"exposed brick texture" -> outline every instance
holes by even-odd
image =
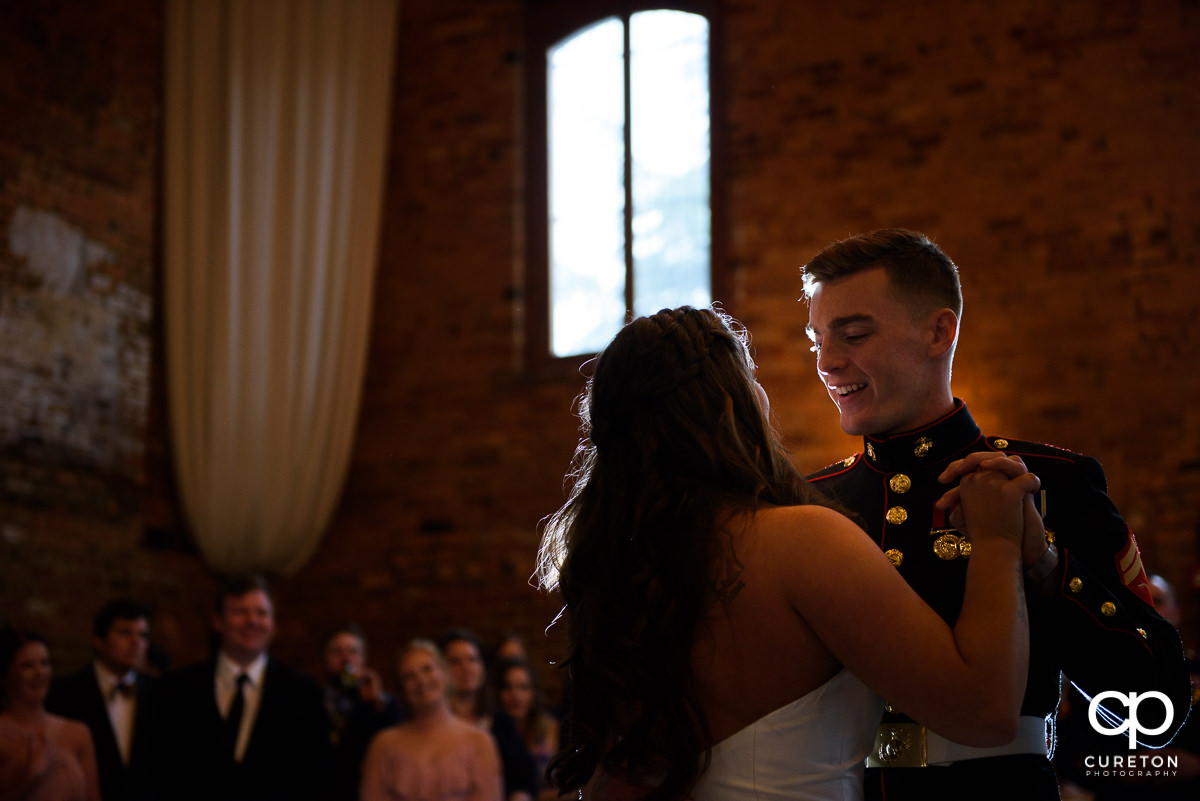
[[[722,301],[753,331],[761,377],[799,465],[814,469],[856,450],[817,383],[805,336],[797,267],[828,242],[855,232],[899,224],[931,234],[960,265],[966,299],[954,386],[989,432],[1050,442],[1097,456],[1107,469],[1113,497],[1137,532],[1147,565],[1182,586],[1188,644],[1195,646],[1200,595],[1186,586],[1196,570],[1200,511],[1200,271],[1200,188],[1194,166],[1200,154],[1200,7],[1186,0],[919,2],[728,0],[720,4],[721,47],[714,65],[725,92],[714,122],[726,136],[725,180],[733,293]],[[392,142],[366,388],[352,464],[341,504],[318,554],[297,576],[276,581],[280,615],[277,654],[314,670],[318,632],[346,617],[365,625],[382,666],[400,640],[467,624],[489,640],[510,627],[522,633],[543,661],[558,651],[541,633],[556,606],[529,587],[539,519],[555,509],[578,433],[571,407],[582,380],[529,376],[521,367],[522,133],[523,4],[517,0],[405,0],[400,5]],[[86,626],[94,607],[113,591],[140,593],[163,610],[163,641],[180,663],[202,654],[212,577],[184,543],[171,499],[157,345],[163,10],[154,0],[99,0],[93,3],[9,3],[0,12],[0,339],[34,300],[56,290],[65,328],[42,332],[46,358],[0,352],[0,588],[5,616],[49,630],[68,668],[86,658]],[[59,261],[41,272],[12,235],[21,210],[86,245],[67,284]],[[114,334],[110,351],[68,353],[84,323]],[[89,368],[99,375],[92,394],[76,379]]]

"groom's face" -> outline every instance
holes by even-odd
[[[945,412],[935,391],[934,364],[930,356],[932,331],[929,320],[913,314],[892,289],[885,269],[877,266],[851,275],[816,284],[810,296],[807,332],[813,344],[818,374],[831,400],[838,408],[842,430],[851,435],[885,435],[914,430]]]

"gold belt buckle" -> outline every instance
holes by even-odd
[[[866,758],[866,767],[871,768],[925,767],[927,763],[927,743],[925,726],[915,723],[890,723],[878,725],[873,751]]]

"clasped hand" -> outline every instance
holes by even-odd
[[[970,534],[973,540],[989,537],[1000,537],[1021,544],[1024,564],[1028,565],[1037,560],[1046,549],[1044,525],[1033,500],[1033,494],[1039,491],[1041,483],[1037,476],[1029,472],[1020,457],[985,451],[971,454],[950,464],[939,477],[939,481],[948,484],[958,481],[958,486],[948,490],[935,505],[946,511],[951,525]]]

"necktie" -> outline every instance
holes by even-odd
[[[236,751],[238,736],[243,715],[245,702],[244,695],[244,688],[249,679],[245,672],[238,675],[232,703],[226,719],[226,730],[231,756]]]
[[[120,681],[112,689],[110,696],[111,699],[115,699],[118,695],[128,699],[133,697],[135,689],[131,683]]]

